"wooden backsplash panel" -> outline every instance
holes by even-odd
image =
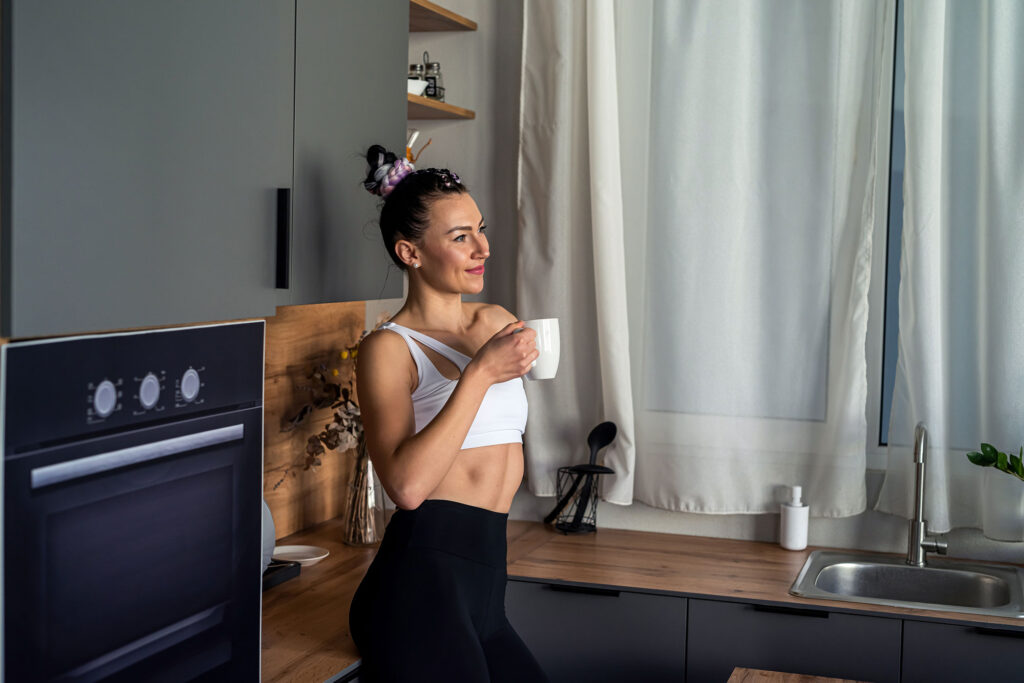
[[[329,370],[338,369],[339,375],[334,379],[346,387],[350,379],[355,387],[354,361],[340,358],[340,352],[358,341],[364,329],[366,307],[364,301],[279,307],[275,316],[267,318],[265,359],[264,434],[264,497],[274,517],[276,537],[280,538],[340,515],[344,508],[352,452],[328,451],[322,456],[323,466],[317,471],[301,469],[307,438],[322,429],[331,419],[330,408],[314,412],[296,431],[282,432],[282,428],[309,398],[300,386],[310,383],[306,375],[317,363],[326,362]],[[282,476],[290,465],[295,465],[282,481]]]

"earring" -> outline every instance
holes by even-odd
[[[414,269],[418,269],[421,267],[419,263],[416,263],[412,264]]]

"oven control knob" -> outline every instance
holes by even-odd
[[[139,399],[143,407],[148,410],[154,407],[159,399],[160,391],[160,387],[158,379],[152,373],[148,373],[142,380],[139,390]]]
[[[99,384],[94,393],[93,400],[93,408],[99,416],[104,418],[109,416],[113,411],[116,405],[117,397],[116,389],[113,383],[109,380],[104,380]]]
[[[198,372],[190,367],[182,376],[180,384],[182,397],[186,402],[190,402],[194,400],[198,394],[200,389],[200,380]]]

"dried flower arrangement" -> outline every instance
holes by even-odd
[[[297,413],[286,422],[281,431],[286,432],[293,431],[316,411],[330,407],[333,412],[332,419],[320,432],[308,437],[303,454],[291,465],[287,467],[273,488],[277,489],[294,469],[301,465],[304,470],[316,470],[322,465],[322,457],[327,450],[340,451],[355,450],[355,460],[345,507],[345,543],[353,545],[373,544],[379,539],[373,513],[375,505],[371,466],[366,446],[360,410],[354,398],[350,382],[347,388],[331,379],[340,375],[339,369],[329,369],[326,361],[315,365],[306,376],[311,383],[298,387],[310,395],[309,401],[302,405]],[[359,342],[337,353],[342,361],[356,361]],[[366,336],[365,330],[359,340]]]

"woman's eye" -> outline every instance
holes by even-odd
[[[454,240],[454,241],[459,242],[464,242],[465,240],[465,235],[458,235]]]
[[[487,230],[487,226],[485,225],[481,226],[480,226],[479,230],[480,232],[484,232]]]

